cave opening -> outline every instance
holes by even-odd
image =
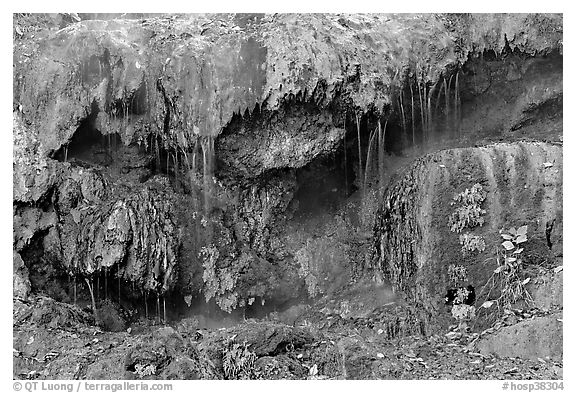
[[[312,215],[322,211],[334,212],[351,194],[355,192],[358,188],[355,184],[355,177],[352,162],[344,162],[344,150],[340,149],[336,153],[324,156],[316,159],[308,165],[296,172],[298,188],[294,196],[294,200],[297,204],[296,217],[300,217]]]
[[[340,143],[334,151],[320,155],[305,166],[296,170],[297,188],[292,203],[295,219],[301,219],[335,213],[344,207],[347,203],[356,201],[361,198],[362,191],[368,188],[385,187],[395,163],[409,145],[404,129],[397,115],[393,111],[386,120],[374,112],[369,112],[363,116],[347,114],[342,116],[340,125],[346,130]]]
[[[80,123],[69,142],[65,144],[53,154],[53,158],[62,162],[74,162],[79,164],[104,166],[108,166],[114,162],[115,154],[122,144],[120,135],[117,133],[112,133],[104,135],[97,127],[97,118],[99,111],[98,105],[94,101],[91,106],[91,113],[84,119]]]

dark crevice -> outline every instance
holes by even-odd
[[[103,135],[96,125],[96,121],[99,111],[98,105],[94,101],[91,106],[91,112],[85,119],[81,121],[79,126],[68,143],[65,144],[53,154],[52,158],[62,162],[74,162],[81,165],[89,166],[93,165],[106,166],[110,165],[114,160],[114,154],[121,145],[121,139],[118,133]]]
[[[171,115],[172,103],[167,95],[161,79],[158,79],[156,85],[157,89],[162,95],[164,102],[165,113],[164,117],[163,130],[164,134],[168,135],[170,128],[170,119]]]

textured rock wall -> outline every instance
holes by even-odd
[[[172,289],[176,275],[182,293],[192,293],[203,285],[205,268],[200,254],[203,247],[216,244],[221,251],[212,268],[222,274],[209,291],[229,300],[271,294],[271,288],[284,295],[295,296],[298,278],[293,268],[281,262],[289,256],[277,236],[288,214],[286,210],[296,188],[293,171],[338,148],[345,134],[346,116],[356,112],[383,112],[391,104],[394,91],[408,79],[433,84],[442,73],[460,66],[471,55],[490,48],[498,52],[513,49],[536,55],[562,49],[562,15],[183,15],[133,20],[86,20],[55,31],[15,30],[14,61],[14,248],[21,252],[36,235],[47,233],[44,243],[47,259],[67,270],[89,275],[111,269],[145,289]],[[85,168],[87,162],[60,163],[48,157],[65,157],[88,118],[104,137],[119,135],[124,145],[156,159],[156,169],[171,177],[171,182],[153,178],[148,161],[129,154],[119,155],[116,163]],[[211,161],[215,143],[217,174],[225,185],[214,182],[206,164]],[[180,188],[191,192],[185,196],[175,192]],[[133,168],[132,158],[142,161]],[[191,165],[197,172],[188,177]]]
[[[92,112],[92,103],[97,104],[99,129],[105,134],[119,132],[124,142],[145,142],[150,131],[161,135],[164,146],[187,148],[194,143],[198,135],[218,135],[234,116],[264,105],[273,111],[279,108],[285,99],[297,96],[322,108],[341,96],[352,107],[365,111],[370,107],[380,111],[391,102],[392,90],[403,82],[408,68],[425,81],[435,81],[445,69],[465,61],[469,53],[491,48],[499,52],[507,46],[528,53],[545,53],[562,47],[562,18],[558,15],[501,14],[497,15],[323,15],[317,14],[231,15],[194,15],[134,20],[85,21],[73,24],[42,39],[30,41],[26,34],[15,43],[15,106],[39,133],[45,152],[53,152],[70,139],[80,121]]]
[[[528,240],[525,245],[524,259],[532,263],[539,263],[562,255],[562,146],[543,143],[518,142],[507,144],[497,144],[484,147],[445,150],[422,157],[388,189],[377,217],[375,232],[376,261],[398,289],[404,292],[409,300],[423,306],[428,312],[441,318],[443,314],[444,295],[449,287],[448,266],[452,264],[466,266],[470,283],[475,286],[478,293],[496,267],[495,253],[501,242],[499,229],[528,225]],[[457,208],[452,203],[455,195],[471,188],[476,183],[481,184],[487,194],[482,206],[486,211],[484,224],[471,231],[485,239],[486,249],[480,253],[462,256],[458,233],[450,232],[449,217]]]

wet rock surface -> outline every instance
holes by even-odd
[[[547,223],[561,221],[562,211],[562,147],[550,144],[521,142],[513,144],[498,144],[479,148],[447,150],[429,155],[419,160],[388,191],[384,198],[377,225],[375,247],[378,262],[397,288],[407,294],[410,300],[421,304],[437,315],[442,313],[445,292],[451,285],[448,274],[448,265],[457,261],[466,267],[468,274],[467,281],[480,290],[498,264],[496,259],[490,259],[491,248],[462,257],[458,235],[450,230],[450,217],[456,209],[453,197],[478,182],[486,192],[486,198],[482,205],[486,215],[482,225],[476,228],[474,233],[482,235],[487,243],[500,244],[500,229],[528,224],[530,240],[525,246],[526,252],[535,264],[545,260],[556,260],[547,241]]]

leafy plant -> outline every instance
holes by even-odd
[[[451,205],[456,206],[455,211],[449,216],[449,224],[451,232],[460,233],[466,228],[473,228],[484,225],[484,220],[483,215],[487,213],[481,206],[487,195],[482,186],[478,182],[469,189],[467,188],[462,192],[454,196]],[[466,329],[467,323],[475,317],[476,312],[476,308],[467,301],[472,294],[473,286],[464,287],[464,283],[468,281],[468,274],[467,269],[461,265],[450,264],[448,268],[448,275],[451,282],[457,288],[455,297],[452,301],[452,307],[451,311],[452,315],[458,322],[458,327],[461,331]],[[481,252],[485,250],[486,245],[483,237],[467,232],[459,235],[459,241],[462,247],[461,251],[464,258],[474,252]]]
[[[241,344],[233,341],[233,338],[228,341],[223,351],[223,366],[225,378],[229,380],[242,379],[250,379],[254,374],[254,365],[257,358],[256,354],[248,349],[249,345],[245,342]]]
[[[465,233],[459,236],[460,244],[462,245],[462,249],[461,249],[463,256],[469,255],[475,252],[482,252],[485,250],[486,246],[483,236],[474,235],[470,233]]]
[[[459,205],[449,218],[449,225],[452,232],[460,233],[465,227],[472,228],[478,226],[482,226],[484,222],[484,218],[482,216],[487,212],[480,207],[486,197],[486,193],[483,189],[482,185],[476,183],[469,189],[465,189],[465,191],[454,196],[452,205]]]
[[[448,269],[448,275],[451,282],[454,286],[458,286],[459,284],[464,282],[468,280],[468,275],[467,270],[464,266],[460,265],[449,264]]]
[[[471,320],[475,317],[476,307],[471,304],[474,300],[475,296],[473,287],[470,285],[466,287],[461,286],[454,290],[450,290],[446,301],[451,301],[452,305],[451,312],[452,316],[458,321],[458,330],[463,331],[467,328],[467,322]],[[451,295],[455,298],[450,299]]]
[[[530,278],[523,278],[523,249],[522,244],[528,241],[527,233],[528,227],[525,225],[516,229],[513,227],[508,230],[499,230],[503,241],[497,251],[497,267],[486,284],[491,286],[485,299],[490,299],[490,295],[495,288],[500,289],[500,294],[498,298],[491,300],[486,300],[481,306],[486,309],[491,308],[495,303],[499,310],[510,310],[514,304],[522,300],[529,304],[532,304],[532,299],[525,286],[530,280]]]
[[[135,373],[141,378],[151,375],[154,375],[156,372],[156,365],[152,364],[141,364],[139,363],[135,365]]]
[[[475,314],[475,307],[471,305],[461,304],[455,304],[452,308],[451,312],[454,318],[461,322],[474,318]]]

